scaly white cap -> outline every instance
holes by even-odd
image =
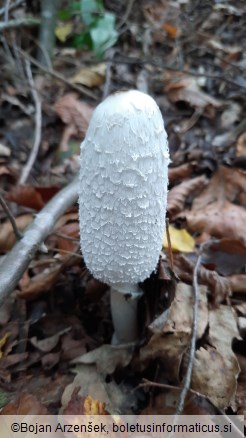
[[[135,284],[147,278],[156,267],[161,249],[165,226],[167,195],[169,155],[167,137],[161,113],[155,101],[149,96],[136,90],[118,92],[108,97],[95,109],[87,131],[85,139],[81,145],[80,183],[79,190],[79,210],[81,249],[86,265],[95,278],[112,285],[129,284]]]

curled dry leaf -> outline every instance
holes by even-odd
[[[92,399],[97,400],[104,405],[107,412],[115,414],[115,413],[119,412],[123,414],[129,414],[136,405],[136,395],[122,386],[117,384],[113,381],[106,383],[104,374],[103,377],[98,371],[95,365],[80,364],[75,368],[76,375],[73,382],[67,386],[62,396],[62,410],[64,411],[68,405],[72,397],[73,392],[75,388],[79,388],[78,396],[83,397],[87,397],[89,394]]]
[[[93,112],[94,108],[85,102],[78,101],[78,96],[74,93],[68,93],[61,98],[55,103],[54,108],[55,111],[66,125],[74,126],[74,134],[79,138],[83,137],[87,128]]]
[[[231,203],[225,200],[223,203],[215,202],[209,205],[204,209],[192,209],[192,211],[185,211],[183,214],[186,219],[188,230],[200,233],[205,232],[213,237],[220,238],[227,238],[241,240],[246,246],[246,236],[244,231],[246,220],[246,210],[242,207]]]
[[[170,71],[169,73],[165,72],[165,79],[164,90],[169,100],[172,102],[184,101],[189,105],[196,108],[205,110],[207,115],[211,117],[214,115],[214,109],[222,107],[222,102],[215,98],[210,96],[204,92],[200,90],[197,79],[193,77],[187,75],[181,72]]]
[[[205,187],[208,182],[205,176],[199,176],[193,179],[185,181],[171,189],[168,194],[168,212],[171,220],[176,215],[181,212],[184,207],[186,203],[187,197],[196,191],[201,190]]]
[[[227,276],[228,275],[237,274],[241,273],[246,263],[246,248],[244,244],[239,240],[228,239],[224,239],[216,240],[212,241],[207,249],[204,248],[203,255],[203,261],[206,265],[213,266],[216,271],[220,274]]]
[[[215,271],[211,271],[207,269],[200,265],[198,276],[199,282],[207,286],[210,291],[212,296],[212,300],[214,304],[218,304],[222,302],[231,295],[231,290],[229,281],[225,278],[221,276]],[[194,263],[182,254],[174,254],[174,260],[175,268],[180,279],[186,281],[192,282],[193,276],[194,267]]]
[[[146,346],[141,349],[140,354],[141,363],[150,361],[157,358],[162,359],[162,373],[166,372],[169,379],[179,382],[180,368],[183,356],[189,345],[192,331],[193,311],[194,300],[193,295],[193,287],[181,282],[177,286],[174,299],[169,309],[159,316],[149,327],[153,334]],[[200,339],[203,335],[208,322],[208,317],[206,287],[200,285],[199,318],[197,339]]]
[[[99,86],[103,84],[105,80],[106,67],[106,63],[100,63],[96,65],[89,68],[84,67],[79,70],[70,80],[71,83],[74,83],[84,85],[90,88]]]
[[[100,347],[85,354],[80,357],[76,358],[72,363],[92,364],[96,364],[98,371],[102,374],[112,374],[118,367],[122,368],[128,366],[132,358],[134,345],[133,344],[123,345],[107,345],[105,344]]]
[[[209,316],[209,344],[202,347],[196,352],[192,377],[192,388],[208,397],[217,407],[223,409],[229,406],[234,406],[235,396],[237,385],[237,380],[240,370],[238,362],[232,350],[232,340],[235,338],[240,338],[234,314],[230,307],[222,305],[218,308],[210,311]]]
[[[7,193],[5,197],[7,201],[14,202],[19,205],[38,210],[42,209],[49,200],[59,191],[59,187],[37,187],[21,186],[17,186]]]
[[[241,293],[246,294],[246,274],[243,274],[239,275],[233,275],[227,278],[230,285],[232,292]]]
[[[93,398],[89,395],[85,397],[82,397],[79,393],[80,388],[78,388],[80,387],[74,388],[71,398],[62,415],[107,415],[107,413],[105,409],[105,403],[100,402],[100,401]]]
[[[193,203],[193,210],[200,210],[206,208],[210,204],[214,202],[227,200],[231,202],[235,202],[238,203],[240,199],[240,195],[245,192],[246,182],[246,174],[241,171],[237,169],[224,166],[220,166],[215,174],[214,174],[206,188],[203,190],[199,197],[196,198]],[[220,207],[218,205],[218,210]]]
[[[47,410],[45,406],[41,405],[41,404],[37,397],[33,394],[21,393],[17,400],[6,405],[1,412],[1,415],[45,415],[47,414]]]
[[[193,167],[191,163],[186,163],[176,167],[169,167],[168,171],[168,175],[169,183],[172,184],[172,183],[181,181],[187,178],[191,175],[193,168]]]

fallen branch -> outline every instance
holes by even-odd
[[[4,22],[0,22],[0,31],[21,27],[32,26],[36,26],[40,24],[40,20],[36,18],[23,18],[21,19],[11,20]]]
[[[78,177],[77,177],[69,184],[52,198],[36,217],[30,226],[26,230],[22,239],[18,241],[9,253],[4,258],[0,266],[0,305],[3,303],[5,298],[13,291],[42,243],[53,229],[56,222],[65,212],[70,207],[76,202],[78,194]]]

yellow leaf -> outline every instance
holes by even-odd
[[[90,396],[87,396],[84,402],[84,414],[87,415],[104,415],[106,414],[105,407],[105,403],[103,403],[99,401],[94,399]]]
[[[2,358],[4,354],[1,350],[2,348],[5,344],[10,334],[8,331],[0,340],[0,359]]]
[[[55,34],[59,41],[64,42],[66,41],[68,37],[71,33],[73,28],[71,23],[66,23],[68,24],[62,24],[57,26],[55,30]]]
[[[175,250],[182,252],[193,252],[194,250],[195,242],[191,235],[184,229],[180,230],[171,225],[169,225],[169,231],[172,249]],[[163,246],[164,248],[168,248],[167,238],[165,233],[163,242]]]
[[[71,83],[77,83],[91,88],[92,87],[99,86],[103,84],[105,80],[106,67],[106,63],[100,63],[95,66],[93,66],[90,68],[81,68],[70,80]]]

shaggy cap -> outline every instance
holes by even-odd
[[[149,96],[141,92],[134,90],[112,94],[100,104],[93,113],[85,139],[81,145],[81,161],[79,199],[79,211],[81,248],[86,265],[95,278],[110,284],[127,283],[137,283],[147,278],[156,267],[161,249],[165,222],[167,195],[169,154],[168,150],[167,137],[161,113],[155,101]]]

